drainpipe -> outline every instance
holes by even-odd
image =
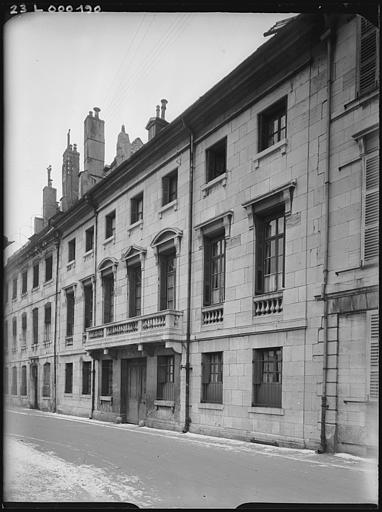
[[[54,327],[53,358],[53,412],[57,412],[57,331],[58,309],[58,298],[59,288],[58,284],[59,278],[59,268],[60,246],[60,234],[58,230],[56,230],[57,241],[56,242],[56,272],[55,295],[55,312]]]
[[[92,195],[89,192],[85,197],[88,204],[93,208],[94,212],[95,219],[94,232],[94,270],[93,293],[93,325],[96,325],[96,295],[97,285],[96,287],[97,279],[97,251],[98,243],[97,245],[98,231],[98,217],[97,206]],[[92,419],[95,408],[95,373],[96,375],[95,362],[96,360],[93,354],[92,356],[92,367],[91,374],[92,378],[91,387],[91,410],[89,414],[89,419]]]
[[[190,373],[191,369],[190,364],[190,353],[191,331],[191,283],[192,273],[191,269],[192,259],[192,245],[193,213],[193,187],[194,165],[194,135],[182,117],[183,125],[189,133],[190,139],[190,157],[189,180],[189,197],[188,220],[188,256],[187,287],[187,311],[186,334],[186,363],[184,367],[186,371],[185,402],[185,422],[183,430],[183,433],[187,433],[191,422],[190,413]]]
[[[327,149],[324,182],[324,216],[325,222],[324,229],[323,252],[324,256],[323,271],[323,279],[321,291],[321,298],[323,301],[323,315],[322,319],[323,339],[323,384],[321,402],[321,424],[320,447],[317,453],[325,453],[327,449],[326,426],[326,412],[328,407],[327,400],[327,376],[328,354],[328,302],[326,294],[328,279],[329,230],[329,200],[330,178],[330,163],[331,141],[331,102],[332,80],[332,54],[333,30],[328,15],[325,15],[327,30],[321,37],[322,41],[326,39],[327,53],[327,105],[326,126],[327,140],[326,151]]]

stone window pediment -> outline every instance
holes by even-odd
[[[171,248],[175,248],[176,256],[178,256],[180,252],[180,242],[183,235],[183,231],[177,228],[166,228],[162,230],[155,236],[150,245],[154,251],[156,259],[158,259],[158,255],[162,252],[167,250]]]
[[[230,210],[221,214],[195,226],[194,229],[196,230],[199,247],[201,250],[203,247],[203,236],[213,236],[220,231],[224,230],[224,237],[226,240],[230,238],[231,234],[231,227],[233,215],[233,210]]]
[[[118,262],[115,258],[111,258],[109,257],[104,259],[99,263],[98,267],[98,271],[102,274],[112,272],[115,274],[117,269],[118,263]]]
[[[142,268],[144,263],[145,258],[147,251],[143,248],[139,246],[133,245],[132,244],[127,250],[122,253],[121,260],[125,262],[127,266],[135,265],[139,263],[140,263]]]

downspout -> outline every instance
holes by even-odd
[[[332,84],[332,53],[333,31],[328,15],[325,15],[327,30],[321,37],[322,41],[326,39],[327,55],[327,104],[326,127],[327,138],[326,151],[326,162],[324,180],[324,216],[325,222],[324,229],[323,252],[324,256],[323,271],[323,279],[321,291],[321,300],[323,300],[323,315],[322,319],[323,339],[323,382],[321,402],[321,429],[319,453],[325,453],[327,449],[326,424],[326,412],[328,407],[327,400],[327,376],[328,354],[328,302],[326,293],[328,280],[329,231],[329,202],[330,180],[330,163],[331,141],[331,106]]]
[[[190,373],[191,369],[190,364],[191,323],[191,285],[192,271],[191,267],[192,263],[192,245],[193,213],[193,202],[194,150],[194,135],[182,117],[183,125],[189,133],[190,139],[190,154],[189,177],[189,194],[188,217],[188,235],[187,286],[187,309],[186,332],[186,362],[185,366],[186,374],[185,378],[186,382],[185,387],[185,422],[183,430],[183,433],[188,433],[191,421],[190,414]]]
[[[55,295],[55,310],[54,329],[53,352],[53,412],[57,412],[57,331],[58,309],[58,298],[59,288],[58,284],[59,276],[59,268],[60,246],[60,234],[58,230],[56,230],[57,237],[56,246],[57,249],[56,254],[56,272]]]
[[[93,325],[96,326],[96,301],[97,279],[97,251],[98,243],[97,245],[98,231],[98,217],[97,206],[91,194],[86,194],[86,200],[93,209],[95,218],[94,231],[94,270],[93,293]],[[89,414],[89,419],[92,419],[95,408],[95,390],[96,378],[95,380],[96,368],[95,370],[96,359],[93,353],[92,357],[91,384],[91,410]]]

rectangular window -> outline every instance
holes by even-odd
[[[27,292],[27,270],[26,270],[22,272],[22,288],[21,293],[23,294]]]
[[[75,306],[74,291],[69,289],[66,293],[66,301],[67,305],[66,310],[66,336],[69,337],[73,336],[74,322],[74,304]]]
[[[287,102],[285,97],[280,101],[279,101],[263,112],[259,116],[259,151],[262,151],[282,140],[286,138],[287,134]]]
[[[84,283],[84,330],[85,330],[93,325],[93,286],[91,282],[86,282],[88,283]]]
[[[108,323],[113,322],[114,318],[114,276],[112,272],[102,275],[103,297],[103,323]]]
[[[157,399],[162,400],[167,400],[174,401],[175,393],[174,394],[175,389],[174,376],[174,356],[158,356],[157,363]]]
[[[51,337],[51,303],[47,303],[44,307],[44,342],[49,342]]]
[[[176,258],[175,251],[167,254],[160,254],[160,310],[175,309],[176,291]]]
[[[85,361],[82,364],[82,394],[85,395],[89,395],[91,392],[91,362]]]
[[[22,396],[26,396],[27,394],[27,368],[24,364],[21,368],[21,380],[20,395]]]
[[[73,363],[66,363],[65,366],[65,393],[71,394],[73,389]]]
[[[105,221],[105,239],[107,239],[113,236],[114,236],[115,232],[116,218],[116,214],[115,210],[107,215],[106,214]]]
[[[75,259],[75,257],[76,243],[75,238],[68,242],[68,262],[74,261]]]
[[[216,352],[212,353],[206,353],[202,354],[202,391],[201,402],[210,403],[223,403],[223,352]]]
[[[284,287],[284,257],[285,235],[285,219],[284,212],[281,211],[266,217],[256,217],[256,294],[278,291]]]
[[[89,252],[89,251],[93,250],[94,246],[94,226],[92,226],[85,231],[85,252]]]
[[[14,318],[12,320],[12,347],[13,351],[16,351],[17,349],[17,320],[18,319]]]
[[[363,260],[366,262],[377,259],[379,255],[379,176],[380,172],[378,144],[378,134],[375,132],[365,137],[365,144],[366,154],[363,159],[364,174],[363,185],[364,192],[363,203]]]
[[[253,353],[253,406],[281,408],[282,398],[282,348],[273,348],[269,349],[255,349]]]
[[[167,204],[177,199],[178,175],[178,171],[176,170],[170,173],[162,178],[162,206]]]
[[[21,320],[22,318],[22,341],[24,346],[26,345],[27,327],[27,314],[24,312],[22,315]]]
[[[12,376],[11,393],[13,395],[17,395],[17,367],[13,367],[12,370]]]
[[[33,266],[33,286],[31,287],[35,288],[39,286],[39,263],[35,263]]]
[[[206,150],[206,174],[207,182],[212,180],[225,173],[226,173],[227,167],[226,161],[227,159],[227,140],[228,139],[224,138]]]
[[[101,395],[104,396],[112,396],[113,392],[112,384],[113,382],[113,361],[111,360],[102,360],[102,372]]]
[[[131,199],[131,224],[133,224],[138,221],[143,219],[143,193],[141,193],[135,197]]]
[[[204,238],[204,305],[207,306],[217,304],[224,302],[225,296],[225,241],[223,233],[215,238]]]
[[[54,256],[50,255],[45,258],[45,282],[49,281],[52,279],[53,273],[53,257]]]
[[[377,27],[374,26],[371,22],[366,19],[361,17],[360,20],[360,33],[359,56],[359,83],[358,85],[359,95],[365,94],[375,89],[378,84],[378,69],[379,57],[378,52],[379,48],[378,33]]]
[[[33,333],[33,344],[36,345],[38,344],[38,333],[39,329],[38,324],[38,308],[34,308],[32,311],[32,315]]]
[[[15,277],[12,282],[12,299],[16,299],[17,297],[17,277]]]
[[[141,265],[136,265],[134,266],[129,266],[128,269],[129,296],[128,298],[129,308],[129,316],[132,317],[141,316],[141,297],[142,293],[141,270]]]
[[[50,397],[50,363],[46,362],[43,366],[43,383],[42,396],[45,397]]]

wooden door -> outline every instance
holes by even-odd
[[[122,398],[126,421],[130,423],[138,424],[140,420],[144,419],[146,415],[146,358],[135,358],[122,360],[121,378]]]

